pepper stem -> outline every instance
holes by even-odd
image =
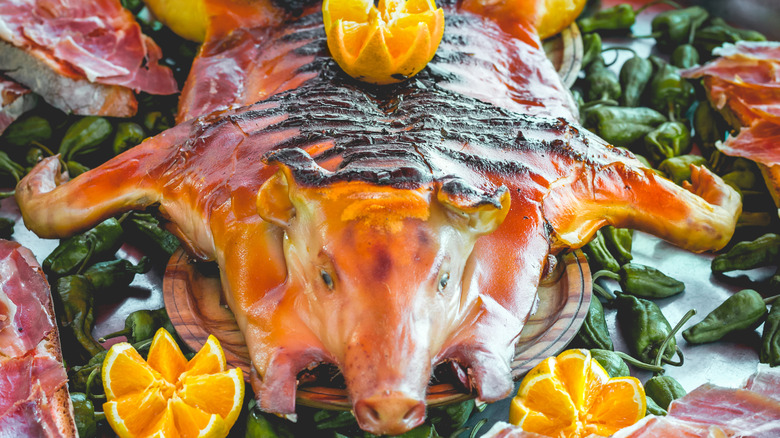
[[[620,104],[618,102],[612,99],[602,98],[600,99],[588,102],[586,104],[582,105],[581,109],[584,110],[595,106],[600,105],[618,106]]]
[[[617,351],[613,352],[627,363],[637,368],[644,370],[651,371],[655,373],[661,373],[665,370],[662,367],[646,363],[639,360],[623,352]]]
[[[681,366],[684,360],[682,352],[679,348],[675,348],[680,359],[679,363],[672,362],[664,357],[665,350],[670,341],[674,338],[676,334],[689,319],[693,317],[696,313],[696,309],[690,309],[675,326],[659,347],[659,351],[656,357],[654,365],[661,367],[660,366],[662,361],[674,366]]]
[[[29,143],[39,148],[45,152],[50,156],[56,155],[49,149],[49,148],[37,141],[34,140]]]
[[[76,273],[78,275],[82,273],[86,267],[94,252],[95,246],[96,246],[95,237],[93,234],[88,234],[86,242],[88,246],[88,251],[81,265]]]
[[[764,303],[768,305],[772,304],[777,298],[780,298],[780,294],[772,296],[763,299]]]
[[[94,418],[96,422],[105,421],[106,417],[105,418],[105,413],[101,411],[102,412],[94,412]]]
[[[609,270],[604,269],[602,270],[595,272],[597,273],[592,274],[592,281],[595,281],[594,282],[598,279],[602,277],[605,277],[616,281],[620,281],[621,278],[620,278],[619,274],[613,272]]]
[[[15,196],[15,190],[11,190],[13,191],[4,192],[0,192],[0,199],[3,199]]]
[[[616,297],[605,289],[596,283],[592,283],[592,289],[599,295],[605,299],[609,302],[612,302]]]
[[[126,328],[109,334],[99,338],[98,341],[102,343],[104,342],[108,339],[110,339],[121,336],[126,336],[132,333],[131,329]]]
[[[484,418],[477,423],[476,423],[470,435],[469,434],[469,438],[475,438],[477,434],[487,421],[487,420],[488,419]]]
[[[91,398],[91,387],[94,380],[99,370],[98,368],[94,368],[88,377],[85,386],[85,394],[87,398]]]

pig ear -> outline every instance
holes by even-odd
[[[439,202],[452,212],[465,219],[469,228],[477,235],[488,234],[496,230],[505,218],[509,211],[511,201],[511,197],[508,190],[503,186],[497,189],[493,194],[479,193],[470,190],[466,190],[458,183],[454,187],[443,184],[436,196]]]
[[[294,184],[294,180],[289,169],[285,166],[280,166],[280,169],[260,187],[256,200],[257,212],[262,219],[281,227],[288,227],[292,219],[295,215],[296,210],[290,198],[290,183]]]

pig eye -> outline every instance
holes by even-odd
[[[334,286],[334,283],[332,278],[329,273],[328,274],[325,270],[321,270],[320,274],[322,279],[327,287],[332,290]]]
[[[449,275],[448,273],[444,273],[440,278],[438,288],[440,292],[444,290],[446,287],[448,283],[449,279]]]

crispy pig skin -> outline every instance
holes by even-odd
[[[611,146],[576,124],[574,111],[557,75],[523,22],[508,21],[501,8],[472,12],[445,1],[447,28],[437,60],[411,80],[390,87],[372,87],[347,77],[327,54],[323,30],[316,7],[294,17],[262,0],[236,6],[265,11],[259,15],[232,13],[217,17],[208,35],[225,43],[206,42],[188,82],[179,115],[182,123],[69,182],[54,157],[42,161],[17,186],[16,194],[26,225],[42,237],[64,237],[83,230],[121,212],[156,205],[193,256],[219,263],[225,297],[247,341],[253,364],[253,383],[261,409],[279,413],[294,413],[297,373],[325,362],[339,366],[360,427],[375,434],[400,434],[425,420],[425,392],[434,366],[449,360],[464,369],[463,380],[485,402],[504,398],[512,389],[510,362],[517,337],[533,307],[536,291],[548,255],[584,245],[601,226],[609,224],[651,232],[692,251],[722,248],[732,235],[741,206],[738,193],[704,168],[694,168],[687,190],[661,178],[625,151]],[[228,58],[254,31],[284,50],[249,67],[242,58],[233,63],[238,78],[251,78],[252,86],[212,95],[194,80],[204,73],[197,67],[216,62],[220,49]],[[474,54],[487,47],[496,48],[496,66]],[[265,29],[229,31],[220,26],[259,26]],[[519,47],[533,65],[511,55]],[[259,98],[245,89],[266,90]],[[291,65],[293,74],[275,75]]]

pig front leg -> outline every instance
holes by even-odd
[[[651,233],[685,249],[696,252],[720,249],[728,243],[734,231],[741,209],[741,199],[737,192],[704,167],[692,166],[692,181],[683,188],[645,168],[629,166],[623,163],[614,163],[601,168],[584,168],[570,177],[556,181],[543,202],[544,217],[554,229],[554,246],[559,247],[581,247],[601,227],[608,224],[618,227],[631,228]]]
[[[78,176],[71,181],[61,168],[59,156],[48,157],[37,164],[16,186],[16,197],[26,226],[42,238],[63,238],[89,229],[108,218],[129,210],[145,208],[161,201],[159,175],[154,175],[155,166],[164,166],[174,148],[170,147],[186,140],[190,128],[185,126],[174,128],[148,140],[99,166]]]

